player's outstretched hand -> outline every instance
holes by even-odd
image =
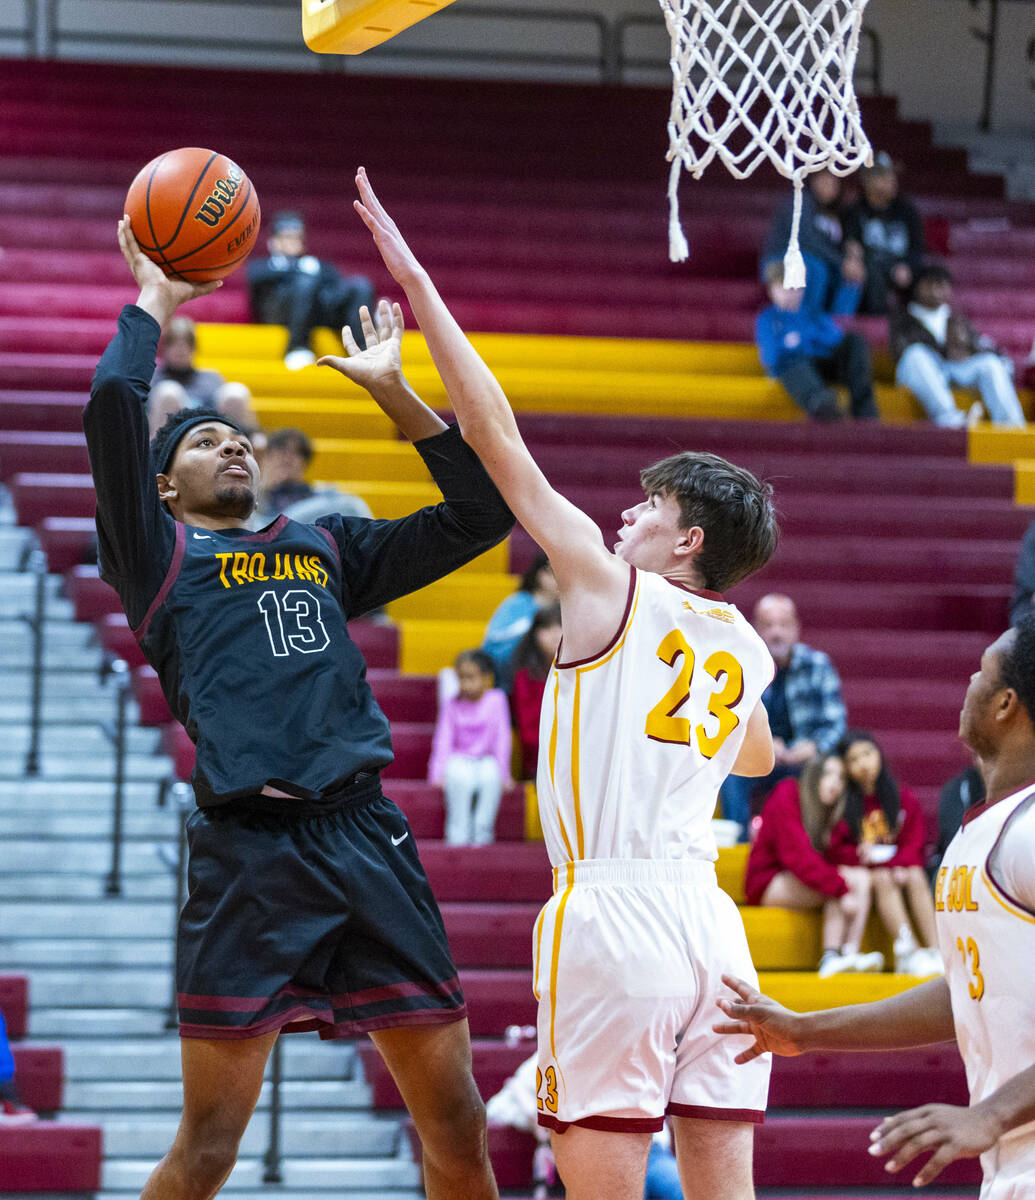
[[[732,976],[722,975],[723,982],[736,994],[732,997],[722,997],[717,1000],[718,1007],[731,1019],[713,1024],[713,1030],[718,1033],[754,1037],[754,1045],[736,1056],[734,1061],[739,1064],[748,1062],[767,1051],[782,1056],[795,1056],[803,1052],[796,1029],[801,1016],[785,1008],[759,992],[744,981]]]
[[[980,1105],[965,1107],[937,1104],[931,1104],[903,1112],[885,1119],[871,1134],[870,1155],[892,1154],[885,1168],[891,1173],[904,1167],[918,1155],[931,1151],[935,1151],[911,1182],[919,1188],[933,1181],[947,1165],[957,1159],[976,1156],[991,1148],[1001,1132]]]
[[[332,367],[360,386],[369,391],[376,388],[378,384],[397,381],[402,375],[401,346],[404,323],[403,313],[398,303],[391,304],[384,298],[378,304],[376,326],[368,308],[364,306],[359,310],[365,345],[361,349],[348,325],[342,328],[342,337],[347,357],[325,356],[320,358],[317,365]]]
[[[356,183],[361,199],[354,201],[354,207],[372,234],[376,246],[393,278],[404,288],[423,273],[422,268],[394,222],[378,199],[371,185],[365,169],[361,167],[357,170]]]
[[[162,307],[168,309],[168,315],[186,301],[215,292],[221,285],[222,280],[205,283],[194,283],[170,278],[142,252],[133,233],[128,214],[118,222],[118,240],[121,251],[141,292],[160,301]]]

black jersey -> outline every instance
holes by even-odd
[[[389,727],[365,680],[365,662],[348,633],[347,620],[437,579],[497,543],[513,524],[508,508],[455,427],[416,445],[444,495],[444,502],[391,522],[333,515],[306,526],[281,517],[262,531],[197,528],[176,523],[161,504],[149,458],[144,408],[159,335],[157,322],[133,305],[121,313],[118,331],[98,366],[84,420],[98,500],[97,519],[102,576],[116,588],[146,657],[158,672],[167,701],[197,746],[194,787],[199,804],[209,806],[252,794],[267,784],[304,799],[319,799],[361,769],[377,769],[392,761]]]

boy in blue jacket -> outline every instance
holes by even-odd
[[[765,277],[771,302],[759,315],[756,322],[756,340],[761,361],[769,375],[779,380],[797,404],[813,419],[819,421],[838,421],[843,415],[833,384],[841,384],[849,390],[851,417],[858,419],[878,419],[868,345],[859,333],[842,331],[829,314],[815,310],[807,301],[809,291],[784,287],[782,262],[774,261],[766,266]],[[852,312],[858,300],[858,286],[845,283],[839,289],[835,311]]]

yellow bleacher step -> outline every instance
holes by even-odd
[[[1030,425],[1023,429],[1004,428],[987,423],[983,423],[968,431],[968,461],[979,464],[1005,464],[1025,460],[1035,461],[1035,425]]]
[[[458,619],[450,620],[405,618],[398,621],[400,642],[399,657],[400,671],[404,674],[435,674],[444,667],[452,666],[456,657],[461,651],[480,647],[488,619]]]
[[[715,865],[719,886],[730,895],[736,904],[743,905],[746,901],[744,882],[749,848],[748,844],[744,843],[729,847],[719,847],[718,852],[718,859]]]
[[[1021,460],[1014,463],[1015,480],[1014,485],[1014,495],[1015,503],[1022,505],[1030,505],[1035,504],[1035,460]]]
[[[774,1000],[796,1011],[808,1011],[874,1001],[898,994],[922,982],[915,976],[890,973],[845,974],[821,980],[814,971],[761,971],[760,976],[760,989]]]
[[[820,924],[817,913],[772,908],[742,907],[741,912],[753,961],[757,970],[804,971],[815,970],[821,954]]]
[[[447,621],[458,616],[464,621],[479,620],[483,630],[496,607],[515,590],[517,579],[511,575],[467,572],[460,576],[450,575],[428,586],[392,602],[387,606],[389,614],[396,621],[411,620]]]
[[[433,483],[376,480],[336,479],[324,479],[321,474],[320,480],[313,480],[314,486],[334,487],[341,491],[358,496],[366,502],[375,518],[390,519],[406,515],[423,507],[436,504],[441,500],[441,494]],[[507,565],[504,561],[498,569],[505,570]]]
[[[313,441],[315,455],[311,474],[326,478],[395,482],[430,483],[431,476],[419,454],[409,443],[386,439],[360,438],[318,438]]]
[[[356,398],[316,399],[305,396],[282,397],[253,395],[253,407],[263,428],[268,432],[287,427],[301,428],[310,438],[392,439],[400,440],[396,426],[368,396],[365,400],[358,392]],[[315,470],[322,470],[322,465],[317,461],[314,465]]]

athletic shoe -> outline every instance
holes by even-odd
[[[855,970],[854,962],[855,956],[846,956],[836,952],[824,952],[817,970],[819,978],[828,978],[843,973],[851,972]]]
[[[909,973],[921,976],[945,975],[944,963],[938,950],[928,947],[920,947],[910,956],[909,965]]]
[[[293,371],[299,370],[315,363],[315,354],[310,350],[303,347],[299,347],[288,352],[284,359],[284,364],[287,369]]]
[[[3,1098],[0,1102],[0,1126],[20,1126],[35,1122],[39,1119],[36,1113],[29,1108]]]
[[[885,957],[879,950],[868,953],[857,953],[851,956],[853,963],[851,970],[858,973],[868,973],[883,972],[885,964]]]

